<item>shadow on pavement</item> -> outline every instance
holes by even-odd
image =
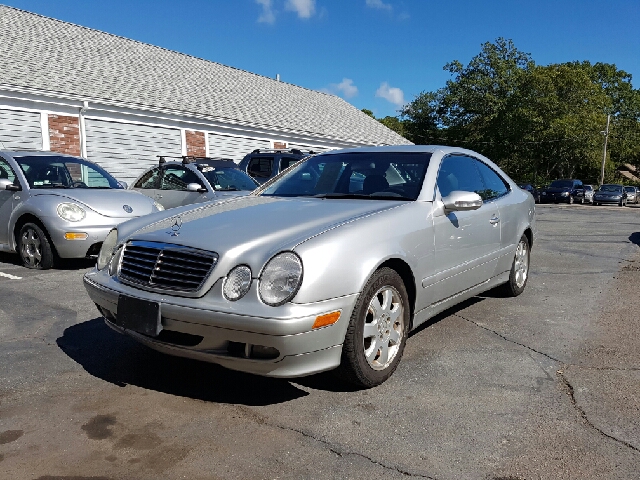
[[[97,260],[89,258],[71,259],[62,259],[56,258],[54,267],[47,271],[66,270],[86,270],[92,268],[95,264]],[[22,262],[18,254],[5,252],[0,252],[0,263],[4,263],[18,266],[22,266]]]
[[[640,232],[634,232],[629,236],[629,240],[634,244],[640,246]]]
[[[186,397],[211,402],[260,406],[285,402],[308,395],[308,393],[296,387],[286,380],[272,379],[228,370],[214,364],[162,354],[144,346],[125,336],[115,332],[105,325],[103,318],[99,317],[67,328],[57,342],[58,346],[71,358],[82,366],[89,374],[118,386],[132,385],[173,395]]]

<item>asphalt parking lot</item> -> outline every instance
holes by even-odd
[[[374,389],[354,392],[325,374],[292,381],[268,379],[224,370],[218,366],[165,356],[137,344],[106,327],[85,292],[80,278],[91,265],[80,261],[61,269],[41,272],[21,268],[13,255],[0,255],[0,479],[86,479],[367,478],[401,478],[517,480],[540,479],[636,479],[640,478],[640,269],[640,208],[545,205],[537,207],[539,235],[531,257],[531,274],[526,291],[516,299],[502,298],[490,292],[446,312],[411,334],[400,367],[387,383]]]

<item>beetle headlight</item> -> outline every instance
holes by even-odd
[[[113,228],[109,233],[103,242],[97,261],[97,266],[98,270],[102,270],[108,265],[112,258],[114,254],[117,241],[117,229]]]
[[[163,211],[165,210],[164,206],[159,203],[155,201],[154,200],[153,204],[157,211]]]
[[[62,203],[57,206],[57,212],[58,216],[63,219],[72,222],[76,222],[80,221],[85,218],[86,214],[85,210],[77,204],[73,203]]]
[[[223,293],[225,298],[231,301],[235,301],[240,299],[248,292],[251,285],[251,271],[249,267],[245,265],[239,265],[231,270],[224,281],[223,288]]]
[[[278,306],[283,304],[292,299],[297,292],[301,284],[303,271],[302,262],[298,256],[292,252],[283,252],[276,255],[269,260],[263,270],[259,280],[259,293],[260,297],[265,304],[272,306]]]

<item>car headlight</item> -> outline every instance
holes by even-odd
[[[262,301],[266,304],[272,306],[278,306],[283,304],[292,299],[297,292],[301,284],[303,271],[301,259],[294,252],[283,252],[276,255],[269,260],[263,270],[259,280],[259,294]]]
[[[250,289],[252,277],[251,276],[251,269],[245,265],[239,265],[231,270],[225,279],[223,285],[223,294],[225,298],[231,301],[235,301],[241,299]]]
[[[163,211],[165,210],[164,206],[159,203],[155,201],[153,202],[155,209],[156,207],[157,211]]]
[[[561,196],[568,196],[569,194],[569,192],[563,192],[562,191]]]
[[[102,244],[100,252],[98,256],[97,262],[97,266],[98,270],[102,270],[108,265],[112,258],[115,252],[115,248],[117,243],[117,229],[113,228],[108,234]]]
[[[72,222],[77,222],[82,220],[86,217],[86,212],[83,208],[78,205],[74,203],[62,203],[57,206],[57,213],[59,217],[65,220]]]

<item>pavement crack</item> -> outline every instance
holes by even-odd
[[[564,387],[565,393],[569,396],[571,404],[578,413],[586,425],[596,431],[601,435],[633,450],[640,453],[640,449],[627,441],[620,439],[606,433],[591,422],[588,417],[585,411],[577,402],[575,396],[574,388],[564,374],[564,370],[560,369],[556,373],[561,382]]]
[[[466,321],[471,323],[476,326],[494,334],[495,335],[508,342],[522,347],[527,349],[535,353],[543,356],[551,360],[560,363],[562,362],[559,359],[555,358],[548,354],[535,349],[529,346],[511,339],[510,339],[499,333],[472,320],[465,317],[457,313],[454,315]]]
[[[236,409],[248,417],[260,424],[286,431],[294,432],[323,445],[333,454],[342,458],[348,456],[354,456],[362,458],[368,461],[374,465],[380,466],[386,470],[393,471],[408,477],[423,478],[431,480],[438,480],[434,477],[410,471],[398,465],[390,465],[376,460],[364,454],[357,452],[345,450],[338,447],[325,440],[314,435],[304,430],[297,428],[285,426],[270,422],[264,416],[257,413],[247,407],[236,406]]]

